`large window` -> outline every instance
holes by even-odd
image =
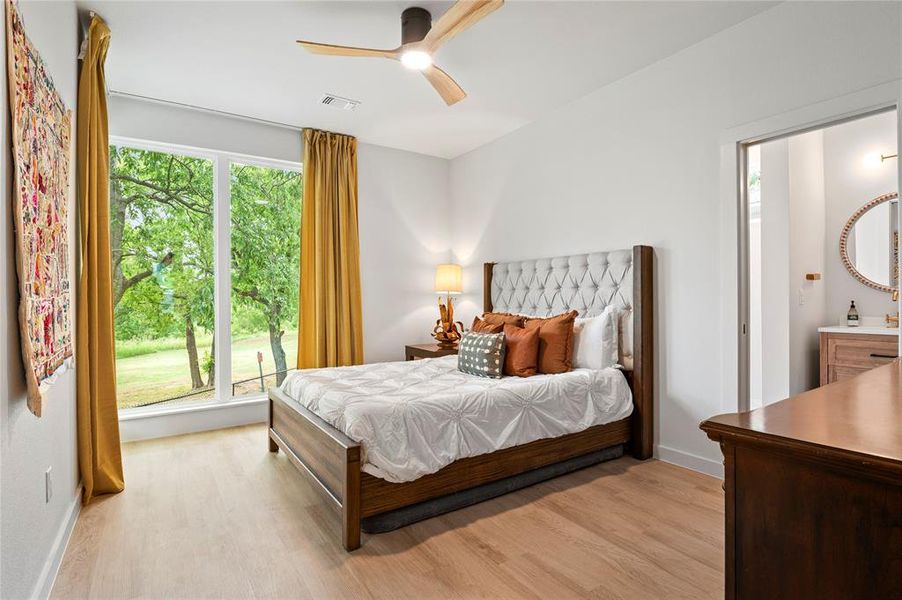
[[[111,176],[111,232],[118,399],[120,409],[158,410],[188,403],[220,401],[263,394],[265,388],[279,383],[296,364],[301,178],[299,165],[212,153],[186,151],[130,141],[118,141],[110,147]]]
[[[299,236],[301,187],[299,172],[269,167],[235,163],[230,165],[231,197],[231,291],[232,303],[231,320],[232,396],[262,393],[266,387],[281,383],[287,371],[296,366],[300,240]]]

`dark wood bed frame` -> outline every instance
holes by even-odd
[[[296,467],[310,478],[314,486],[341,515],[342,542],[345,549],[351,551],[360,547],[362,519],[489,483],[621,444],[627,444],[633,457],[645,460],[653,454],[653,406],[654,402],[653,353],[653,259],[653,249],[648,246],[634,246],[633,251],[633,370],[625,372],[633,394],[634,408],[632,415],[624,419],[555,438],[544,439],[482,455],[458,460],[436,472],[410,482],[392,483],[361,471],[361,445],[312,412],[293,401],[278,388],[269,389],[269,451],[276,452],[281,448]],[[491,291],[492,263],[486,263],[484,269],[484,309],[492,311]]]

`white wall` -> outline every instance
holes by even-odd
[[[430,333],[438,316],[437,297],[432,291],[436,265],[449,261],[449,161],[362,143],[358,151],[359,209],[365,355],[366,362],[403,360],[405,344],[431,342]]]
[[[826,212],[824,181],[824,132],[820,130],[788,138],[789,205],[789,254],[788,269],[789,299],[788,332],[790,341],[789,356],[789,394],[796,394],[819,386],[819,342],[818,327],[828,324],[827,305],[827,289],[831,282],[823,277],[826,259],[825,253],[828,241],[825,234]],[[821,281],[805,280],[806,273],[822,273]]]
[[[359,226],[361,246],[365,361],[403,360],[405,344],[430,341],[429,335],[438,311],[431,290],[435,264],[448,261],[450,246],[448,220],[449,209],[448,160],[360,143],[358,147]],[[297,162],[302,158],[302,134],[298,131],[190,109],[114,96],[110,101],[110,135]]]
[[[79,501],[75,416],[75,370],[65,372],[44,397],[42,418],[38,419],[28,410],[19,341],[17,316],[18,286],[15,269],[11,185],[11,159],[9,150],[0,153],[0,174],[4,195],[0,243],[2,249],[3,291],[0,297],[0,363],[3,368],[0,387],[0,598],[24,598],[36,594],[45,594],[54,574],[54,560],[59,558],[71,516]],[[77,93],[77,22],[75,5],[71,2],[21,2],[20,9],[27,33],[40,52],[65,103],[73,112],[73,126],[69,222],[70,278],[74,291],[76,258],[75,141],[74,115]],[[10,148],[9,115],[6,105],[7,77],[0,78],[0,97],[4,98],[4,116],[0,121],[0,147]],[[44,471],[52,466],[54,493],[50,503],[45,503]]]
[[[784,139],[761,145],[761,319],[760,323],[761,347],[761,400],[764,405],[786,398],[789,394],[790,366],[790,338],[788,326],[790,307],[790,190],[789,148],[788,140]],[[751,408],[758,407],[752,402]]]
[[[823,151],[825,196],[827,208],[826,217],[826,237],[827,259],[825,281],[828,292],[827,305],[829,324],[843,323],[851,300],[855,300],[860,314],[864,317],[875,317],[881,320],[886,313],[895,313],[896,309],[890,295],[864,286],[850,275],[840,260],[838,247],[841,230],[854,212],[876,196],[898,191],[896,174],[897,158],[883,162],[873,161],[872,157],[881,154],[895,154],[897,147],[897,124],[895,111],[853,121],[829,128],[824,131]]]
[[[451,161],[453,251],[466,266],[465,283],[472,292],[460,302],[468,317],[478,310],[481,262],[627,247],[640,242],[655,246],[657,259],[657,374],[656,446],[659,456],[716,473],[721,469],[720,452],[698,429],[699,422],[736,404],[732,384],[736,376],[734,334],[736,270],[722,258],[735,252],[735,222],[724,218],[735,204],[734,185],[721,185],[723,136],[742,125],[900,78],[900,4],[891,3],[784,3],[711,38],[603,88],[503,138]]]
[[[148,101],[143,101],[115,95],[110,97],[108,106],[110,135],[178,145],[295,162],[301,162],[302,150],[301,134],[294,130],[216,114]]]
[[[763,394],[752,395],[752,409],[819,386],[819,341],[817,328],[829,323],[826,308],[826,290],[830,280],[806,281],[806,273],[825,273],[825,226],[826,212],[824,187],[823,130],[810,132],[761,144],[761,196],[763,256],[758,264],[750,257],[752,271],[762,270],[761,298],[756,298],[754,289],[750,290],[751,304],[761,303],[764,317],[758,330],[753,325],[752,334],[762,337],[759,346],[760,360],[751,363],[752,379],[761,378]]]
[[[748,207],[749,287],[749,317],[748,328],[749,350],[749,387],[750,407],[761,406],[763,389],[762,334],[762,275],[761,270],[762,242],[760,181],[761,163],[761,145],[749,146],[747,153],[747,171],[750,182],[753,173],[759,177],[758,187],[748,187]]]

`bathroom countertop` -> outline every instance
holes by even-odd
[[[879,326],[861,326],[857,327],[839,326],[826,326],[824,327],[819,327],[818,331],[822,333],[855,334],[865,334],[888,335],[899,336],[899,328],[890,328]]]

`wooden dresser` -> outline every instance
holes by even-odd
[[[846,380],[878,366],[884,365],[898,356],[898,329],[892,329],[876,327],[820,327],[819,331],[820,341],[820,385]]]
[[[902,361],[896,360],[861,374],[746,413],[721,415],[700,424],[709,437],[720,444],[724,456],[726,599],[805,598],[829,599],[902,598]]]

